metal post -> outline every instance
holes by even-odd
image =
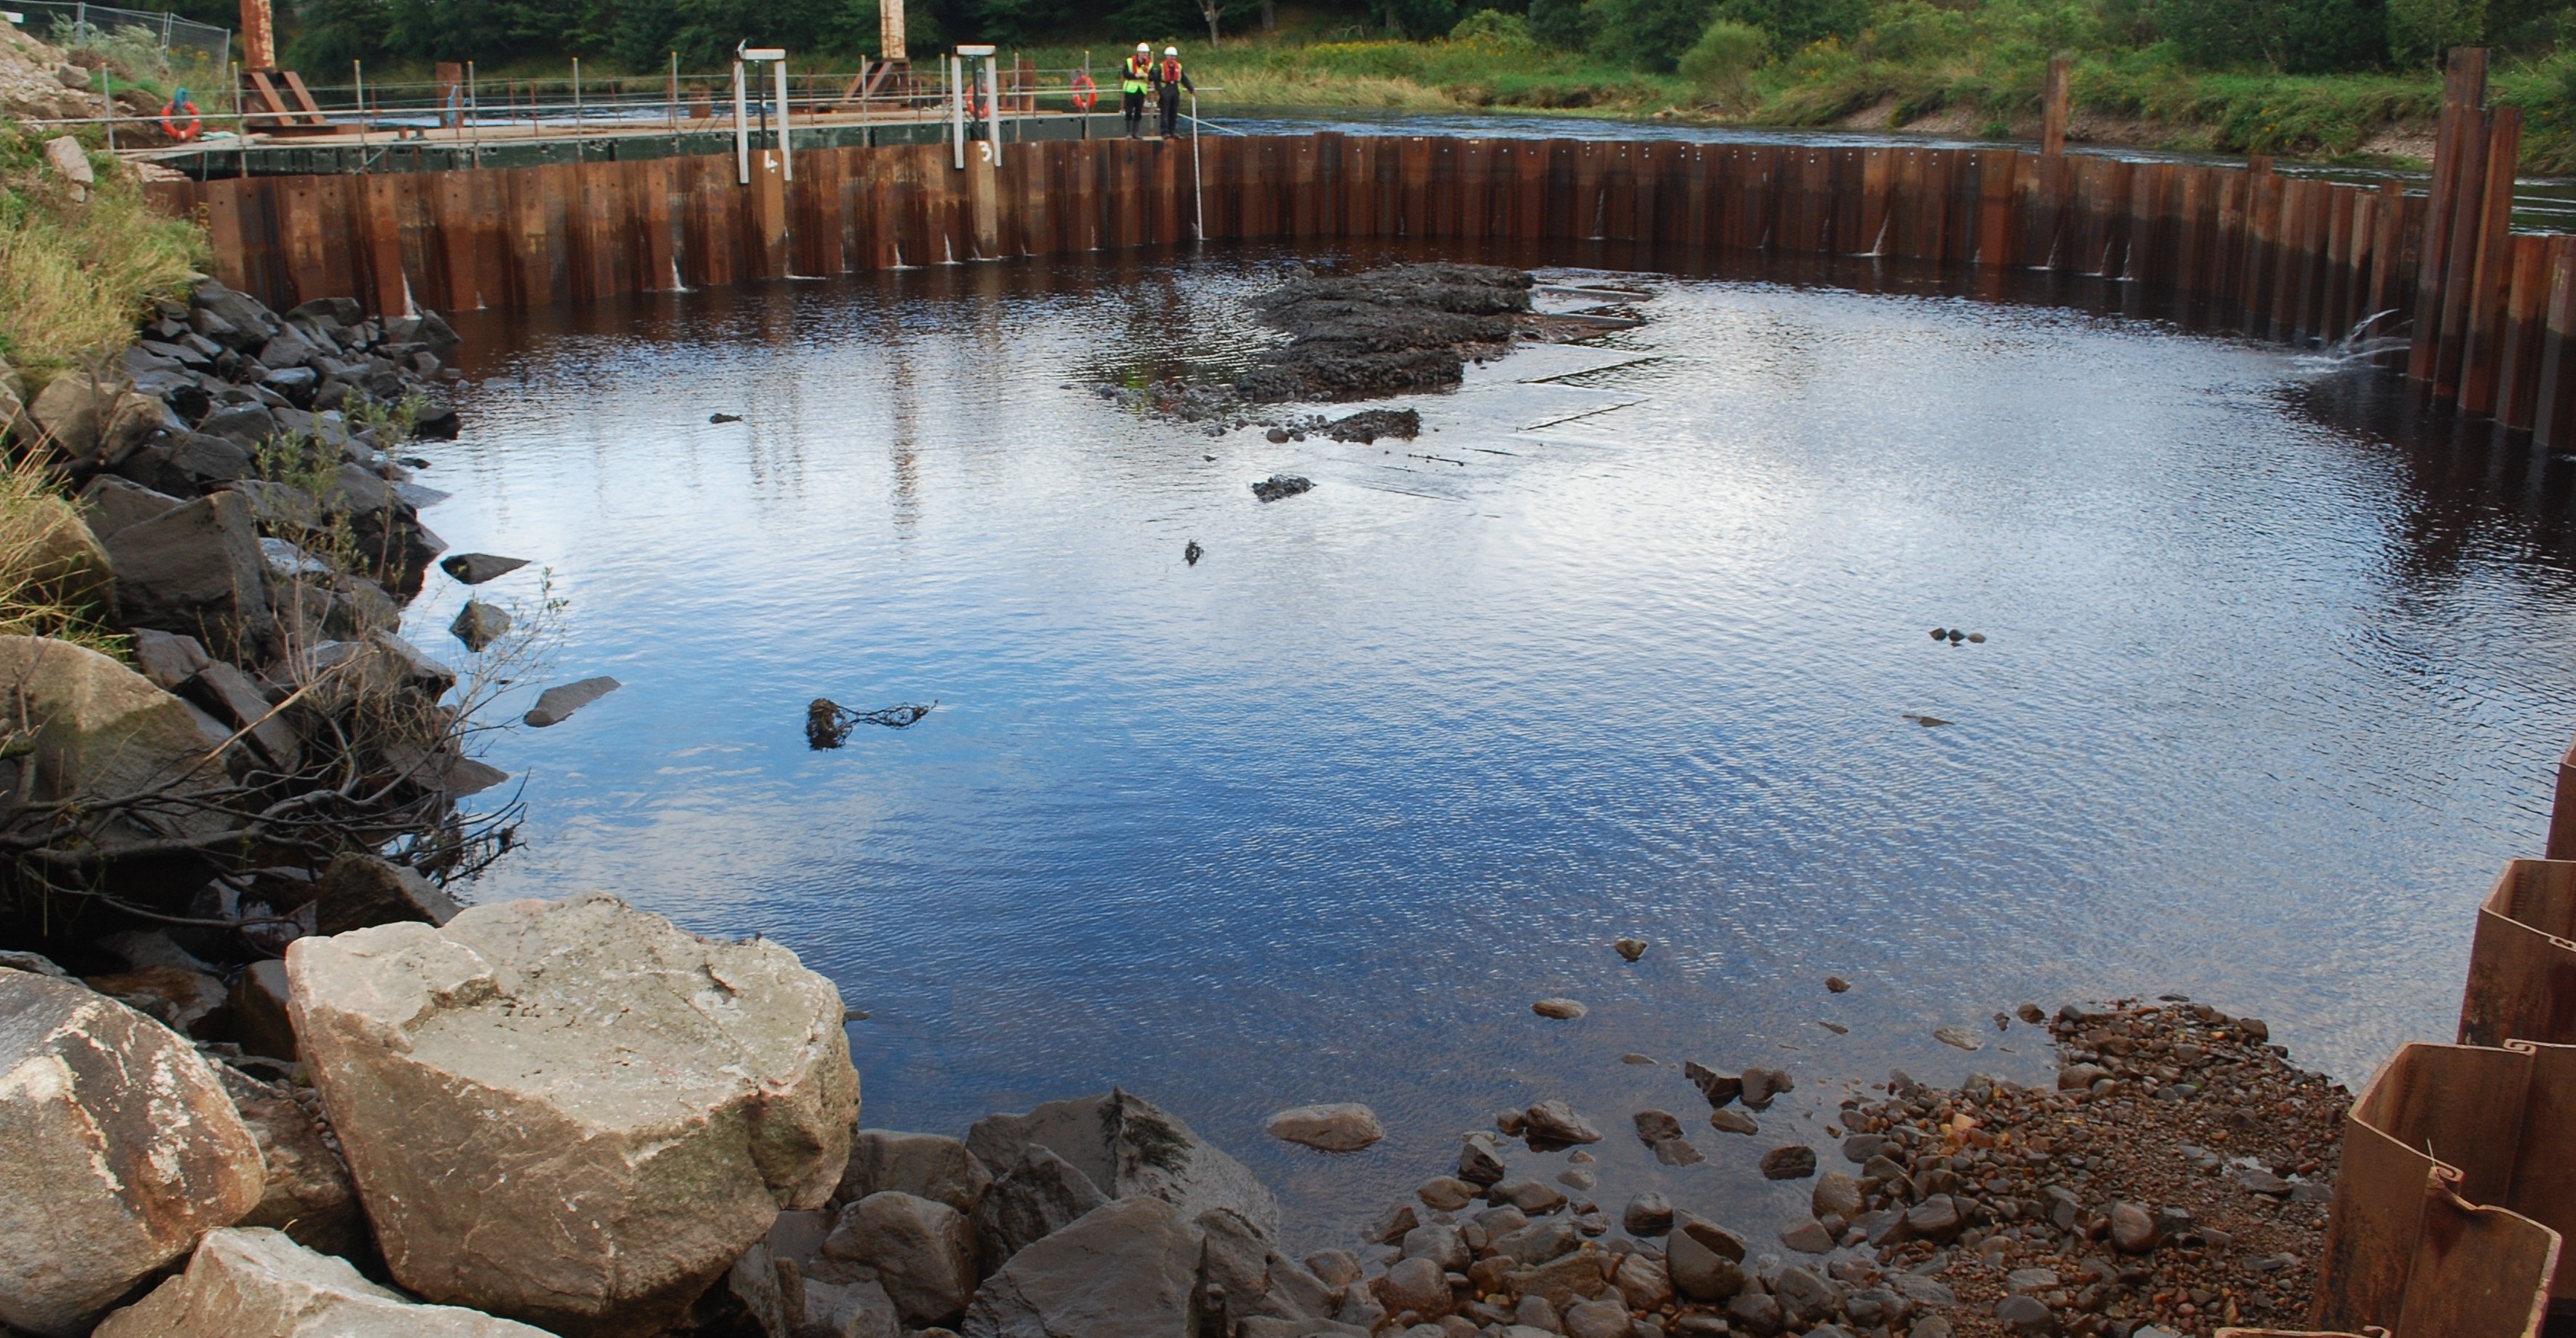
[[[360,170],[363,174],[366,170],[367,125],[366,121],[361,61],[352,59],[353,81],[353,97],[356,103],[359,146],[361,150]]]
[[[790,145],[792,117],[789,95],[789,78],[786,60],[782,59],[774,62],[776,95],[778,103],[778,144],[783,179],[792,183],[793,175]]]
[[[985,134],[991,146],[992,162],[997,169],[1001,166],[1002,148],[1000,131],[1003,99],[1000,87],[1001,82],[994,55],[986,55],[983,59],[985,98]]]
[[[467,76],[467,100],[466,117],[469,133],[472,166],[480,168],[479,125],[479,93],[474,62],[469,61],[466,68]]]
[[[112,97],[112,75],[103,64],[99,70],[104,108],[107,146],[112,154],[115,150],[115,115]]]
[[[965,97],[972,95],[964,91],[964,75],[962,58],[952,53],[948,60],[946,75],[951,94],[955,169],[963,170],[965,166],[966,127],[965,122]]]
[[[678,65],[676,49],[670,52],[670,70],[668,88],[668,120],[671,130],[676,134],[679,123],[679,108]]]
[[[580,62],[578,57],[573,57],[571,62],[572,72],[572,98],[574,114],[574,136],[579,138],[582,127],[582,105],[580,71]]]
[[[1196,240],[1204,242],[1204,214],[1199,145],[1200,126],[1194,89],[1191,93],[1191,139],[1194,209],[1194,235]]]
[[[749,112],[743,64],[738,58],[733,65],[734,120],[737,152],[738,184],[747,186],[750,182],[749,163]]]

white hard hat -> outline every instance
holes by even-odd
[[[1150,43],[1140,42],[1137,47],[1137,51],[1150,54]]]
[[[1164,54],[1168,56],[1177,56],[1177,47],[1166,47]]]

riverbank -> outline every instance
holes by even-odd
[[[866,1127],[839,992],[777,942],[701,939],[596,892],[303,938],[287,948],[279,1022],[291,1063],[188,1040],[30,953],[0,957],[0,1011],[26,1024],[0,1037],[0,1073],[77,1075],[0,1088],[21,1152],[0,1178],[0,1218],[43,1232],[45,1258],[0,1249],[0,1320],[51,1338],[287,1338],[291,1327],[239,1329],[241,1312],[326,1310],[348,1335],[700,1334],[748,1338],[1369,1338],[1672,1338],[1676,1335],[2205,1335],[2224,1325],[2297,1322],[2320,1254],[2345,1093],[2290,1066],[2261,1023],[2181,1000],[2015,1011],[2058,1045],[2054,1084],[2034,1089],[1979,1075],[1956,1087],[1627,1056],[1710,1108],[1705,1125],[1656,1107],[1596,1123],[1597,1093],[1548,1098],[1468,1133],[1358,1239],[1308,1249],[1285,1238],[1271,1189],[1179,1115],[1122,1089],[982,1118],[961,1136]],[[1766,1207],[1606,1185],[1591,1148],[1630,1129],[1668,1169],[1756,1159],[1766,1181],[1807,1186],[1808,1212],[1779,1222]],[[1387,1136],[1374,1111],[1345,1102],[1278,1111],[1270,1136],[1312,1149],[1311,1179]],[[1771,1109],[1803,1083],[1853,1091],[1823,1129]],[[717,983],[724,1007],[670,981],[675,968]],[[1965,1028],[1942,1028],[1944,1044],[1982,1047]],[[1543,1016],[1580,1017],[1571,1001],[1548,1000]]]

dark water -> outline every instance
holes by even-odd
[[[1646,326],[1591,347],[1526,351],[1419,405],[1435,431],[1413,444],[1285,443],[1140,418],[1089,393],[1090,383],[1235,367],[1260,347],[1243,304],[1290,263],[1277,251],[1213,249],[1195,256],[952,267],[518,318],[467,318],[470,429],[422,477],[458,495],[426,514],[454,546],[538,558],[568,603],[555,677],[612,673],[628,686],[559,727],[507,736],[492,759],[527,778],[532,844],[474,889],[483,900],[603,887],[701,930],[784,940],[874,1017],[851,1028],[871,1124],[956,1132],[981,1114],[1122,1083],[1177,1111],[1280,1189],[1299,1240],[1318,1244],[1450,1162],[1457,1135],[1500,1107],[1564,1096],[1605,1128],[1603,1203],[1651,1186],[1756,1229],[1805,1199],[1751,1169],[1760,1150],[1814,1134],[1852,1082],[2045,1073],[2043,1035],[1985,1021],[2020,1002],[2173,990],[2266,1018],[2298,1057],[2357,1083],[2401,1040],[2450,1036],[2474,908],[2506,857],[2538,848],[2554,759],[2576,721],[2569,463],[2417,423],[2363,372],[2154,320],[1970,298],[1874,269],[1839,273],[1867,293],[1760,275],[1656,276]],[[1677,1063],[1782,1064],[1800,1079],[1752,1140],[1708,1131]],[[1393,1135],[1372,1151],[1334,1159],[1268,1142],[1264,1114],[1322,1099],[1370,1102]],[[809,752],[800,725],[815,695],[863,708],[937,699],[926,722]],[[1682,1112],[1711,1161],[1659,1168],[1625,1128],[1647,1106]],[[410,628],[441,650],[462,589],[436,577]],[[1264,506],[1246,486],[1278,470],[1313,477],[1313,493]],[[1591,1006],[1572,1024],[1530,1015],[1546,994]],[[1973,1056],[1931,1039],[1948,1022],[1983,1030]],[[484,590],[529,607],[534,567]],[[1935,644],[1935,624],[1984,632],[1984,645]],[[1631,967],[1609,945],[1628,933],[1655,945]]]

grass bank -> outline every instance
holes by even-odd
[[[15,123],[0,121],[0,355],[36,384],[67,367],[113,360],[132,342],[136,321],[156,295],[179,292],[210,255],[202,229],[151,210],[132,171],[105,153],[88,153],[94,180],[84,188],[45,162],[43,142]]]
[[[1210,106],[1301,106],[1408,110],[1563,111],[1749,126],[1908,129],[1993,138],[2036,137],[2048,46],[1978,32],[1939,55],[1906,50],[1916,35],[1871,30],[1853,42],[1825,41],[1744,72],[1727,87],[1714,88],[1681,76],[1620,68],[1580,53],[1452,40],[1233,44],[1195,58],[1198,80],[1223,90],[1205,99]],[[2439,80],[2433,75],[2382,73],[2301,76],[2255,72],[2194,72],[2150,51],[2077,58],[2073,87],[2076,139],[2143,147],[2396,163],[2420,157],[2423,133],[2438,112]],[[2497,99],[2521,104],[2532,117],[2529,171],[2576,170],[2567,136],[2554,130],[2562,80],[2553,69],[2500,72]]]
[[[1629,68],[1588,53],[1492,39],[1362,40],[1230,39],[1213,51],[1203,41],[1184,47],[1210,117],[1241,107],[1300,107],[1419,111],[1539,111],[1757,127],[1892,129],[1992,138],[2037,138],[2045,65],[2056,44],[2047,24],[2008,0],[1960,11],[1900,0],[1853,40],[1823,40],[1715,82]],[[2074,56],[2073,138],[2078,142],[2214,153],[2259,153],[2360,165],[2421,166],[2439,106],[2440,80],[2432,71],[2297,75],[2258,70],[2191,70],[2161,45]],[[2525,112],[2525,173],[2576,174],[2576,56],[2501,60],[2491,80],[2491,100]],[[1026,53],[1049,67],[1080,63],[1083,49],[1032,47]],[[1105,85],[1118,48],[1093,46],[1088,54]]]

